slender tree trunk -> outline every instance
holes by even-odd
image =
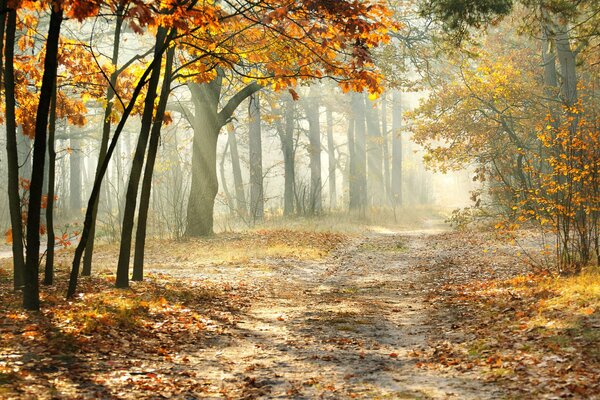
[[[43,181],[46,147],[46,139],[50,106],[56,80],[58,50],[61,24],[63,17],[63,10],[58,7],[52,7],[45,54],[44,69],[36,118],[33,163],[28,212],[27,231],[27,241],[25,273],[25,283],[23,293],[23,305],[26,310],[39,310],[39,278],[40,222]]]
[[[394,92],[393,98],[392,111],[392,169],[391,180],[392,200],[394,204],[401,206],[403,203],[403,196],[402,175],[403,171],[402,138],[402,121],[401,94],[398,92]]]
[[[321,139],[319,111],[319,105],[316,97],[312,96],[304,103],[309,126],[309,147],[310,165],[311,179],[310,184],[309,213],[312,215],[320,213],[322,208],[322,190],[321,167]]]
[[[333,114],[330,106],[328,106],[326,111],[327,129],[328,162],[328,166],[329,198],[329,205],[331,210],[337,208],[337,199],[336,176],[336,168],[337,162],[335,156],[335,145],[333,135]]]
[[[19,177],[27,180],[28,182],[30,178],[32,170],[32,139],[28,136],[24,134],[22,125],[18,125],[16,129],[17,133],[16,134],[17,140],[19,171]]]
[[[359,208],[359,200],[356,170],[356,163],[357,165],[356,156],[355,131],[355,125],[356,125],[353,112],[352,112],[349,118],[347,135],[348,147],[348,164],[347,169],[348,175],[347,179],[348,185],[348,198],[349,210],[355,210]]]
[[[76,247],[71,270],[69,284],[66,297],[71,299],[76,292],[80,266],[84,251],[90,236],[94,206],[96,203],[101,190],[102,182],[107,170],[109,162],[114,152],[119,138],[123,130],[128,118],[132,111],[149,74],[156,68],[160,60],[155,58],[139,79],[137,84],[132,94],[131,99],[125,109],[108,147],[107,152],[99,169],[94,181],[88,203],[84,221],[83,228],[78,246]],[[161,50],[160,55],[166,50],[167,43]]]
[[[80,213],[82,206],[82,180],[81,165],[82,167],[81,158],[81,141],[77,138],[70,138],[70,145],[71,151],[70,158],[70,194],[69,199],[71,212]]]
[[[291,216],[294,212],[295,190],[295,162],[294,139],[294,125],[295,121],[294,116],[294,110],[295,108],[293,99],[290,95],[285,102],[285,124],[280,135],[284,161],[284,216]]]
[[[161,134],[161,130],[168,100],[171,88],[172,68],[175,48],[171,47],[167,52],[162,87],[154,121],[152,128],[144,173],[137,225],[135,247],[133,271],[132,279],[136,281],[143,280],[144,251],[145,249],[147,222],[152,183],[152,178]],[[172,30],[171,37],[176,33]]]
[[[378,110],[365,94],[364,96],[366,120],[368,132],[367,150],[368,166],[368,182],[369,204],[376,206],[380,206],[384,197],[384,186],[382,170],[382,138],[379,121]]]
[[[250,96],[248,112],[249,114],[249,152],[250,174],[250,209],[252,220],[255,223],[262,220],[264,215],[263,177],[262,162],[262,145],[261,134],[260,103],[259,96],[257,93]]]
[[[219,171],[221,182],[225,196],[226,200],[226,204],[227,204],[231,215],[235,217],[237,213],[235,203],[227,184],[227,178],[225,172],[225,162],[230,145],[228,140],[223,151],[219,165]]]
[[[111,116],[113,108],[113,102],[115,95],[113,88],[116,86],[119,73],[115,70],[111,75],[109,84],[107,90],[107,102],[104,112],[103,121],[102,136],[95,176],[95,180],[99,177],[100,167],[105,159],[110,138],[111,124]],[[83,263],[82,275],[87,276],[91,275],[95,237],[95,233],[98,208],[99,195],[93,205],[89,239],[86,246]],[[111,62],[114,68],[117,69],[121,38],[121,32],[123,23],[122,10],[119,6],[117,13],[113,44],[113,50]]]
[[[16,120],[15,109],[14,53],[17,11],[12,9],[7,12],[6,22],[5,59],[4,77],[5,99],[7,170],[8,179],[7,186],[12,235],[13,271],[13,281],[15,290],[20,289],[24,283],[24,277],[25,261],[23,253],[23,229],[19,191],[19,169]]]
[[[54,220],[54,207],[56,168],[55,134],[56,130],[56,104],[57,90],[55,82],[50,108],[50,118],[48,132],[48,182],[47,201],[46,214],[47,242],[46,261],[44,273],[44,285],[52,285],[54,277],[54,249],[55,243]]]
[[[247,216],[247,207],[242,177],[238,147],[235,129],[232,124],[229,124],[228,140],[230,151],[234,181],[236,204],[237,214],[242,217]]]
[[[355,125],[354,135],[355,137],[355,156],[356,162],[355,167],[357,202],[357,207],[361,215],[364,216],[366,212],[367,200],[367,168],[366,145],[365,109],[364,95],[361,93],[353,93],[353,109]]]
[[[138,141],[132,162],[126,194],[126,201],[124,209],[120,245],[120,249],[117,267],[115,286],[119,288],[127,288],[129,285],[129,266],[131,250],[131,246],[138,193],[144,160],[154,114],[154,102],[156,98],[161,71],[162,48],[165,44],[167,33],[167,29],[161,26],[157,29],[154,58],[158,61],[151,75],[145,99],[140,131]]]
[[[388,131],[387,112],[387,99],[384,93],[381,100],[381,128],[382,132],[383,154],[383,168],[384,188],[386,196],[388,200],[392,198],[391,194],[390,171],[389,139]]]

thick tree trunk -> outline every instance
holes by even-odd
[[[329,194],[329,206],[332,210],[337,208],[336,168],[337,163],[335,155],[335,144],[333,136],[333,114],[330,106],[328,106],[326,111],[327,131],[328,160],[328,172]]]
[[[218,135],[222,126],[218,122],[217,108],[221,89],[222,75],[210,83],[201,85],[193,83],[188,85],[192,93],[195,111],[192,123],[194,132],[192,155],[192,178],[188,203],[186,236],[194,237],[209,236],[213,234],[214,203],[218,190],[217,167],[217,143]]]
[[[382,136],[379,121],[378,108],[364,95],[366,115],[366,120],[368,132],[367,150],[368,166],[368,184],[369,204],[376,206],[382,206],[384,198],[384,186],[382,170]]]
[[[261,134],[260,103],[259,96],[257,93],[250,96],[248,109],[249,117],[249,156],[250,178],[250,211],[253,222],[262,221],[264,214],[263,176],[262,163],[262,141]]]
[[[577,87],[578,81],[576,69],[576,54],[571,48],[570,40],[567,26],[561,25],[556,27],[554,39],[556,47],[556,56],[560,65],[561,85],[561,92],[563,103],[568,106],[572,106],[576,104],[578,96],[577,91]]]
[[[253,82],[235,94],[219,112],[218,109],[223,75],[220,71],[218,75],[212,82],[200,85],[193,83],[187,84],[191,91],[195,112],[193,117],[188,111],[184,110],[194,130],[192,157],[192,179],[187,211],[187,219],[186,236],[193,237],[209,236],[213,234],[214,214],[214,202],[218,191],[217,168],[217,141],[220,130],[229,120],[235,110],[244,99],[250,96],[262,87]]]
[[[209,236],[213,234],[213,221],[214,203],[218,188],[216,165],[217,141],[219,130],[217,126],[201,123],[197,120],[194,129],[193,151],[192,160],[192,179],[187,211],[187,221],[186,236],[194,237]]]
[[[234,181],[236,209],[239,216],[243,217],[247,215],[247,206],[241,170],[237,139],[235,130],[232,124],[229,124],[228,140],[230,151]]]
[[[95,179],[98,179],[100,170],[106,156],[108,146],[110,138],[111,124],[111,117],[113,106],[113,102],[115,95],[113,88],[116,86],[119,72],[115,70],[111,75],[109,84],[107,90],[107,100],[106,107],[104,111],[103,121],[102,136],[95,176]],[[82,275],[87,276],[91,275],[95,238],[95,234],[97,215],[100,195],[93,205],[89,239],[86,246],[83,263]],[[123,22],[122,11],[120,7],[117,10],[117,15],[113,43],[113,50],[111,62],[114,67],[117,68],[121,39],[121,34]]]
[[[54,207],[56,158],[55,143],[56,121],[56,101],[57,91],[55,82],[50,108],[50,118],[48,132],[48,185],[47,198],[46,217],[47,239],[46,262],[44,272],[44,285],[52,285],[54,277],[54,247],[55,243],[54,222]]]
[[[147,223],[152,183],[152,178],[161,135],[161,130],[168,100],[171,88],[171,79],[173,62],[175,47],[170,47],[167,52],[162,87],[154,121],[152,128],[144,173],[137,225],[135,247],[133,271],[132,279],[136,281],[143,280],[144,253],[146,238]],[[173,30],[171,35],[175,35]]]
[[[132,162],[126,194],[126,201],[124,209],[121,233],[120,248],[116,276],[116,281],[115,286],[119,288],[127,288],[129,285],[129,265],[136,207],[139,187],[145,155],[153,119],[154,111],[154,102],[156,98],[161,71],[161,51],[164,45],[167,34],[167,29],[161,26],[157,29],[154,57],[157,61],[155,68],[151,75],[147,90],[138,141]]]
[[[364,95],[361,93],[353,93],[353,109],[355,125],[354,135],[355,139],[355,173],[357,200],[357,208],[362,216],[365,216],[368,195],[367,188],[367,168],[366,145],[365,109]]]
[[[4,77],[5,97],[5,110],[7,165],[7,186],[12,235],[13,273],[14,290],[20,289],[24,283],[24,277],[25,261],[23,253],[23,230],[19,190],[19,168],[15,106],[14,55],[16,24],[16,10],[8,10],[6,22],[5,59]]]
[[[25,283],[23,293],[23,305],[26,310],[39,310],[39,277],[40,223],[42,194],[46,147],[46,140],[51,99],[53,94],[56,80],[58,50],[60,33],[63,16],[63,11],[58,7],[52,7],[47,40],[43,74],[39,102],[36,115],[35,138],[34,143],[32,176],[31,180],[27,227],[27,243],[25,273]]]
[[[391,186],[392,200],[394,205],[402,206],[403,202],[403,196],[402,175],[403,171],[402,146],[402,119],[401,94],[398,92],[394,92],[392,108],[392,163]]]

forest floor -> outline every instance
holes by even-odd
[[[498,240],[492,233],[446,231],[442,230],[398,231],[381,228],[341,233],[302,231],[275,228],[242,233],[226,233],[211,239],[180,242],[151,241],[147,255],[147,279],[143,282],[133,282],[130,290],[112,289],[116,247],[109,245],[99,246],[94,277],[81,279],[81,295],[71,303],[64,300],[66,270],[59,269],[56,288],[44,289],[41,313],[21,312],[17,295],[11,292],[7,259],[0,271],[0,398],[233,398],[324,398],[443,399],[600,398],[600,279],[597,271],[570,279],[530,275],[515,246]],[[68,265],[70,251],[59,253],[59,264]]]

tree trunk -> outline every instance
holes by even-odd
[[[387,99],[384,93],[381,100],[381,129],[382,133],[383,153],[383,174],[385,195],[388,200],[392,198],[391,194],[390,173],[390,167],[389,144],[388,126],[387,117]]]
[[[236,208],[235,202],[228,187],[227,182],[227,178],[225,172],[225,162],[229,148],[229,140],[226,144],[224,149],[221,155],[221,159],[219,165],[219,171],[221,183],[222,185],[226,203],[229,209],[230,214],[235,217],[237,213]]]
[[[70,145],[71,151],[70,158],[70,193],[69,200],[71,212],[77,213],[77,214],[81,212],[82,204],[82,195],[81,150],[81,144],[80,139],[74,138],[70,138]]]
[[[52,285],[54,276],[54,248],[55,244],[54,221],[54,207],[56,158],[55,143],[56,121],[56,101],[57,91],[55,82],[50,108],[50,119],[48,131],[48,185],[47,198],[46,217],[47,241],[46,262],[44,272],[44,285]]]
[[[7,187],[12,234],[13,272],[13,282],[15,291],[24,285],[24,275],[25,261],[23,253],[23,229],[19,191],[19,168],[15,106],[14,53],[17,11],[12,9],[7,11],[6,26],[4,81],[5,93],[6,141],[8,182]]]
[[[189,84],[188,86],[192,92],[194,103],[195,112],[193,120],[193,127],[194,133],[192,155],[192,178],[188,203],[186,236],[197,237],[213,235],[214,202],[218,191],[217,168],[217,141],[221,126],[218,122],[217,108],[221,87],[221,77],[208,84]]]
[[[378,108],[364,95],[366,120],[368,132],[367,150],[368,164],[368,184],[369,204],[376,206],[381,206],[384,198],[384,190],[382,168],[382,136],[379,121]]]
[[[336,176],[336,166],[337,162],[335,156],[335,145],[333,135],[333,114],[330,106],[328,106],[326,111],[327,129],[328,163],[328,170],[329,192],[329,205],[332,210],[337,208],[337,199]]]
[[[355,128],[356,125],[353,112],[350,115],[348,123],[347,139],[348,153],[347,169],[348,175],[347,179],[348,185],[348,198],[349,210],[355,210],[359,208],[359,197],[357,189],[358,187],[357,183],[356,168],[357,161],[356,160]]]
[[[391,191],[393,204],[400,206],[403,204],[403,189],[402,184],[403,158],[402,151],[402,121],[401,94],[398,92],[394,92],[392,108],[392,160]]]
[[[365,215],[367,202],[367,168],[366,145],[365,110],[364,94],[360,93],[353,93],[353,109],[355,125],[354,133],[355,141],[355,173],[356,181],[357,207],[363,217]]]
[[[129,285],[129,265],[136,207],[139,187],[145,155],[153,119],[154,111],[154,102],[156,98],[161,71],[161,50],[164,45],[167,34],[167,28],[159,26],[156,35],[156,40],[154,54],[154,58],[157,62],[150,78],[144,103],[140,132],[134,156],[132,161],[126,195],[126,201],[124,209],[121,233],[120,248],[116,276],[116,281],[115,286],[118,288],[127,288]]]
[[[309,214],[314,215],[320,213],[322,208],[322,192],[321,165],[321,142],[319,112],[319,105],[316,97],[311,94],[310,97],[304,104],[309,125],[309,145],[310,167],[311,176],[309,206]]]
[[[279,120],[276,121],[277,132],[280,139],[284,162],[284,193],[283,197],[284,203],[283,211],[285,216],[291,216],[294,212],[295,190],[295,162],[294,139],[294,126],[295,122],[294,115],[294,101],[291,95],[284,98],[284,116],[283,114],[284,123]]]
[[[262,220],[264,215],[263,176],[262,163],[262,148],[261,131],[260,108],[259,94],[253,94],[250,98],[248,107],[249,119],[249,153],[250,175],[250,210],[253,223]]]
[[[211,83],[201,84],[188,83],[194,103],[195,113],[192,117],[188,111],[184,111],[194,130],[192,157],[192,179],[187,211],[187,219],[186,236],[193,237],[209,236],[213,234],[214,202],[218,191],[217,168],[217,141],[220,130],[229,120],[235,110],[243,100],[259,90],[261,86],[254,82],[250,84],[235,94],[219,112],[218,110],[223,74],[220,70],[218,76]]]
[[[175,47],[170,47],[167,52],[162,87],[154,121],[152,128],[144,173],[137,225],[134,257],[133,274],[132,279],[136,281],[143,280],[144,251],[145,249],[147,222],[152,183],[153,172],[160,140],[162,125],[171,88],[172,69]],[[176,33],[172,30],[171,37]]]
[[[35,138],[34,143],[32,176],[30,186],[30,192],[27,227],[27,241],[25,275],[25,282],[23,294],[23,305],[26,310],[39,310],[39,278],[40,222],[43,181],[46,147],[46,139],[51,99],[53,94],[56,79],[58,50],[61,25],[64,13],[60,7],[52,7],[47,40],[43,74],[39,102],[36,115]]]
[[[243,217],[247,215],[247,207],[243,182],[240,163],[239,153],[236,134],[235,130],[232,124],[229,124],[228,140],[230,151],[234,181],[236,205],[237,212],[239,216]]]
[[[113,102],[115,95],[113,88],[116,87],[119,72],[115,70],[111,75],[106,97],[107,101],[104,112],[101,144],[98,159],[95,176],[95,180],[98,179],[100,170],[106,156],[110,138],[111,124],[111,116],[113,108]],[[89,239],[86,246],[83,263],[82,275],[87,276],[91,275],[95,238],[95,234],[98,206],[100,195],[93,205]],[[113,50],[111,63],[116,69],[118,64],[118,59],[121,41],[121,33],[123,22],[122,9],[120,5],[117,9],[116,23],[113,42]]]
[[[155,58],[139,79],[133,92],[130,101],[125,109],[108,147],[107,152],[99,169],[93,184],[87,207],[82,231],[80,241],[75,250],[66,298],[71,298],[75,295],[76,291],[81,260],[90,235],[94,208],[101,190],[102,182],[107,170],[109,162],[114,152],[119,138],[139,96],[141,91],[144,86],[149,75],[160,61],[160,59]],[[161,58],[168,44],[167,42],[162,48],[160,54]]]

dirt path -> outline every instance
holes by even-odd
[[[353,241],[320,262],[301,263],[279,259],[267,260],[268,268],[256,269],[219,269],[211,272],[211,278],[238,282],[245,280],[255,282],[260,289],[258,298],[236,323],[228,336],[196,352],[190,358],[207,383],[207,394],[237,398],[363,398],[474,399],[503,397],[498,388],[480,380],[473,374],[436,371],[419,368],[418,361],[411,353],[428,347],[429,341],[439,338],[440,330],[451,330],[444,321],[429,320],[427,295],[436,283],[425,268],[416,267],[432,263],[428,242],[431,232],[373,233]],[[180,271],[187,275],[193,271]]]

